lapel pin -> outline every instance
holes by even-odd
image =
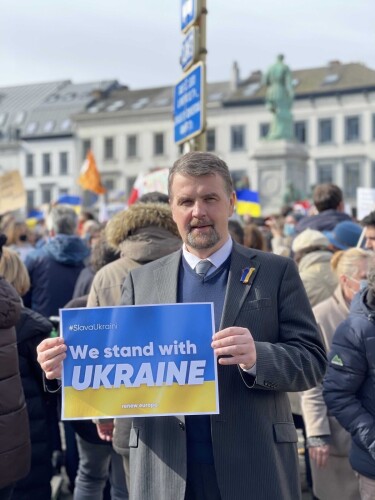
[[[250,268],[247,268],[243,269],[240,282],[241,281],[244,284],[248,284],[250,280],[251,277],[255,271],[255,268],[253,267]]]

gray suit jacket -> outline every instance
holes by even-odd
[[[249,328],[255,340],[257,354],[256,381],[237,366],[218,366],[220,414],[211,416],[212,439],[216,472],[222,500],[294,500],[300,497],[297,449],[297,437],[286,392],[306,390],[320,381],[325,371],[325,353],[307,297],[294,263],[289,259],[250,249],[234,244],[221,323],[221,329],[235,325]],[[135,500],[184,500],[186,473],[186,441],[184,417],[134,418],[130,438],[131,498]],[[122,304],[176,303],[177,297],[177,281],[181,255],[180,251],[130,272],[124,286]],[[256,268],[248,285],[241,283],[243,268]],[[121,420],[117,420],[116,426],[121,426]]]

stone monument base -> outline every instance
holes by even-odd
[[[274,141],[263,141],[256,150],[252,159],[255,163],[255,170],[257,174],[257,183],[263,215],[268,215],[280,212],[280,208],[286,203],[284,199],[285,195],[291,187],[298,191],[301,195],[306,195],[308,190],[307,181],[307,162],[309,155],[306,147],[298,143],[284,140],[278,140]]]

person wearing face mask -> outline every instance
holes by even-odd
[[[313,388],[301,393],[302,411],[305,423],[313,482],[313,492],[321,500],[355,500],[359,498],[358,481],[350,465],[348,458],[350,446],[350,436],[334,417],[329,416],[323,397],[321,383]],[[338,279],[339,283],[332,296],[315,306],[313,311],[321,332],[327,352],[330,350],[334,333],[338,325],[347,318],[351,301],[360,288],[360,281],[366,277],[369,264],[371,257],[371,253],[359,248],[353,248],[348,250],[335,252],[331,260],[331,267]]]
[[[10,249],[18,254],[22,261],[24,261],[28,255],[34,248],[28,240],[28,229],[26,224],[23,220],[19,220],[15,219],[12,215],[8,215],[3,219],[2,224],[2,229],[4,233],[7,237],[7,245]]]
[[[266,223],[272,234],[271,244],[272,252],[277,255],[281,255],[287,257],[291,256],[291,247],[293,239],[295,235],[295,228],[300,216],[292,211],[284,217],[278,216],[273,216],[267,219]]]

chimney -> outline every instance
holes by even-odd
[[[238,65],[239,64],[235,61],[234,60],[232,67],[230,82],[230,90],[232,91],[236,91],[238,88],[240,81],[240,71]]]
[[[333,61],[329,61],[328,65],[330,69],[335,69],[339,66],[341,66],[341,62],[338,60],[331,60]]]
[[[260,81],[262,78],[262,72],[261,70],[257,70],[252,72],[249,79],[253,81]]]

